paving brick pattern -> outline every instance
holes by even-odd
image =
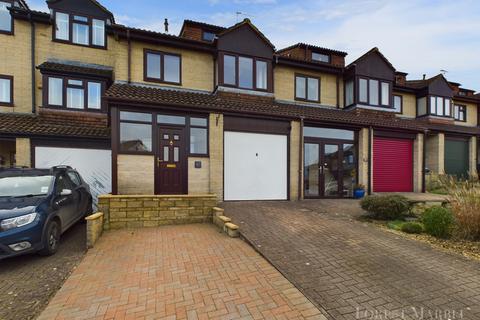
[[[85,223],[78,223],[62,235],[59,251],[54,256],[44,257],[34,254],[5,259],[0,261],[0,320],[25,320],[34,319],[45,307],[49,300],[62,285],[71,272],[84,256],[86,239]]]
[[[187,319],[326,319],[317,308],[272,266],[244,241],[227,237],[210,224],[196,224],[132,230],[118,230],[106,232],[93,249],[89,251],[82,262],[38,319]]]
[[[404,238],[355,219],[361,212],[357,202],[350,200],[317,200],[292,203],[282,202],[224,203],[225,214],[233,218],[233,222],[240,225],[241,233],[276,267],[331,319],[480,319],[480,263],[460,256],[435,249],[426,244]]]

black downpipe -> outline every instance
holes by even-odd
[[[372,172],[371,168],[372,164],[372,134],[373,130],[372,127],[369,127],[368,148],[368,153],[369,151],[368,158],[368,195],[371,195],[372,193],[371,187],[372,177]]]
[[[36,112],[36,81],[35,60],[35,43],[36,45],[35,36],[35,23],[33,20],[31,13],[29,13],[29,17],[31,24],[31,67],[32,83],[31,87],[32,95],[32,113],[35,114]]]
[[[299,154],[299,162],[298,183],[298,200],[302,200],[302,192],[304,183],[303,178],[304,180],[303,174],[302,176],[304,163],[303,156],[304,141],[303,138],[304,124],[304,120],[303,116],[300,120],[299,149],[300,149]]]
[[[127,80],[129,85],[131,82],[131,44],[130,29],[127,29],[127,42],[128,50],[127,55],[128,53],[127,62],[128,66],[127,64],[128,75]]]

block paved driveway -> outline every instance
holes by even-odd
[[[40,316],[39,320],[66,319],[266,319],[326,319],[317,308],[272,266],[244,241],[227,237],[210,224],[181,225],[146,229],[110,231],[102,236],[94,249],[89,251],[82,262]]]
[[[234,222],[240,225],[243,236],[331,319],[480,319],[480,262],[469,260],[461,256],[444,252],[414,240],[410,240],[354,219],[362,213],[355,200],[314,200],[298,202],[274,202],[224,203],[225,214],[233,218]]]

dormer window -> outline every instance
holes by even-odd
[[[435,96],[430,96],[429,102],[430,114],[432,115],[446,117],[451,117],[451,100],[450,98]]]
[[[0,1],[0,33],[12,34],[13,30],[13,21],[12,17],[8,8],[12,6],[11,2],[7,1]]]
[[[79,45],[103,48],[106,48],[106,39],[105,20],[97,19],[90,17],[79,15],[70,15],[66,13],[56,12],[55,15],[55,24],[56,26],[54,35],[57,41],[67,42]]]
[[[458,121],[465,122],[467,121],[467,109],[465,105],[454,105],[454,119]]]
[[[374,79],[360,78],[358,80],[358,99],[359,103],[364,104],[371,106],[375,106],[388,107],[391,105],[391,90],[390,88],[391,86],[389,82],[382,81]]]
[[[268,62],[259,58],[240,56],[225,54],[223,57],[223,85],[251,90],[259,90],[266,91],[268,88]]]
[[[212,32],[204,31],[203,30],[202,38],[204,41],[213,42],[216,36],[216,34]]]
[[[312,52],[312,60],[318,62],[330,63],[330,56],[325,54],[314,52]]]

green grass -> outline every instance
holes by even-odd
[[[405,222],[406,221],[400,220],[395,220],[387,223],[387,227],[390,229],[396,230],[400,231],[402,226]]]

